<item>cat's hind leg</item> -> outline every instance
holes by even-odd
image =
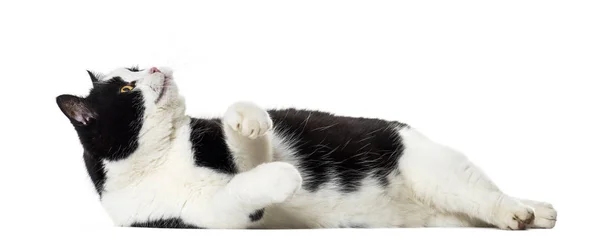
[[[446,215],[466,216],[472,219],[503,229],[517,230],[524,229],[535,222],[534,208],[517,199],[502,193],[485,174],[462,154],[448,147],[435,143],[411,128],[400,129],[404,147],[403,154],[399,162],[401,175],[406,182],[409,189],[417,200],[423,204],[431,207]],[[444,225],[442,220],[428,222],[436,226]],[[472,226],[478,226],[471,221]]]

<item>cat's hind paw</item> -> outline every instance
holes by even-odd
[[[525,204],[532,207],[535,213],[535,220],[527,227],[536,228],[544,228],[549,229],[554,227],[556,223],[557,217],[557,212],[554,208],[550,203],[542,202],[527,200],[520,200]]]
[[[532,207],[526,205],[518,201],[511,198],[504,198],[495,213],[494,223],[497,227],[501,229],[512,230],[524,230],[530,226],[533,222],[535,218],[535,213]]]

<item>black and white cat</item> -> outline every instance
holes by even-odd
[[[101,203],[117,226],[185,228],[244,228],[443,227],[494,226],[503,229],[550,228],[555,226],[557,212],[550,204],[511,197],[501,192],[467,157],[452,149],[434,142],[403,123],[375,119],[338,116],[323,112],[293,109],[265,110],[252,103],[240,102],[230,106],[222,119],[200,119],[186,116],[184,99],[178,92],[170,69],[152,69],[122,68],[105,75],[90,74],[94,86],[86,98],[69,95],[57,96],[57,104],[74,126],[83,147],[85,165],[100,197]]]

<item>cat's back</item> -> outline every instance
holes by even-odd
[[[268,110],[276,128],[284,130],[293,134],[300,134],[304,135],[330,133],[335,132],[340,139],[345,136],[382,135],[396,133],[388,129],[401,128],[407,125],[399,122],[375,118],[343,116],[322,111],[301,109],[287,108],[289,109],[276,109]]]

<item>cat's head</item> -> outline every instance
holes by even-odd
[[[77,132],[85,151],[103,159],[116,160],[127,158],[140,146],[140,134],[154,133],[154,139],[171,136],[173,122],[184,115],[185,106],[182,98],[179,94],[170,69],[153,67],[143,70],[136,68],[119,68],[105,75],[94,73],[88,71],[93,86],[87,96],[83,97],[65,94],[55,98],[60,109],[70,121]]]

